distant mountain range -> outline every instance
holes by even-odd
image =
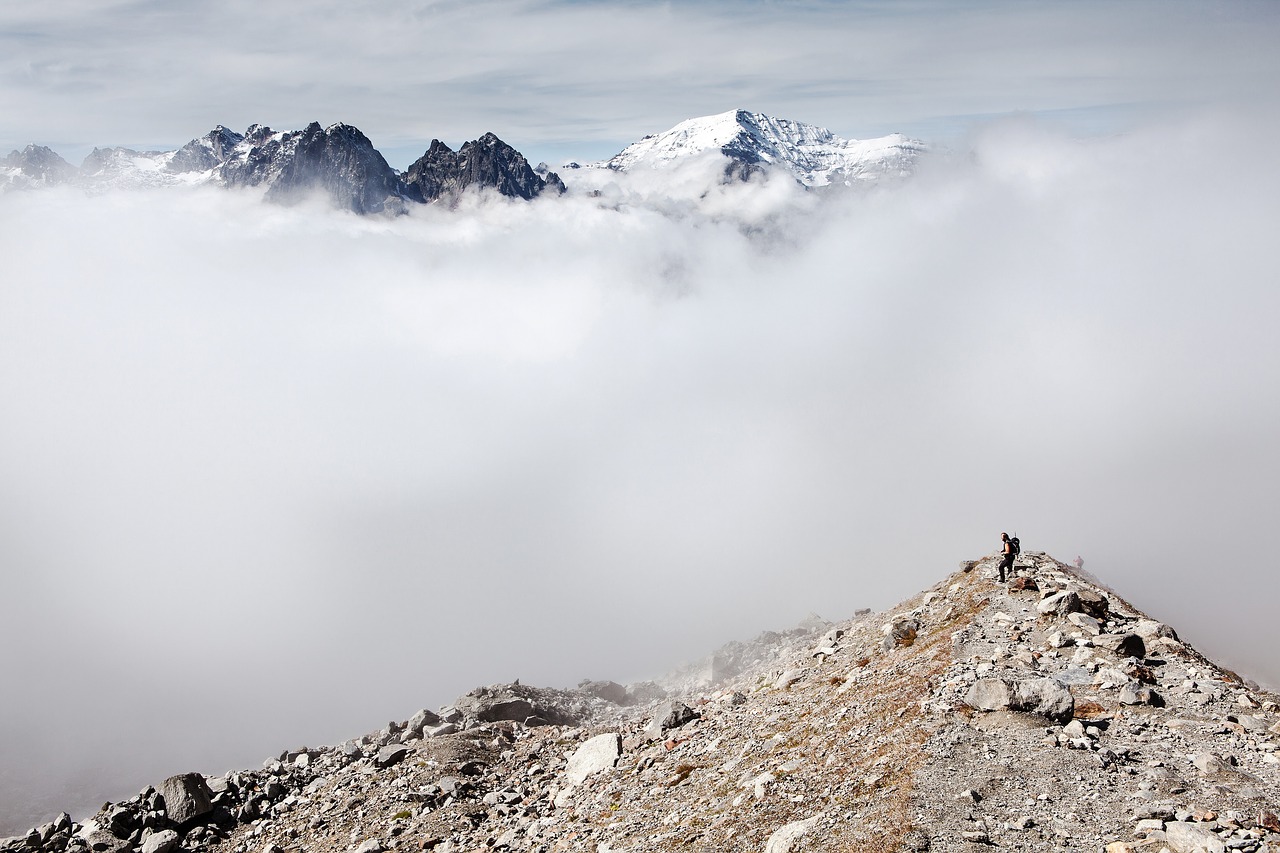
[[[317,194],[327,196],[335,206],[358,213],[402,212],[415,203],[454,203],[468,189],[486,190],[529,201],[548,192],[556,196],[567,191],[564,182],[544,165],[532,168],[524,156],[490,132],[454,151],[438,139],[403,173],[395,171],[360,130],[343,122],[324,128],[315,122],[298,131],[277,131],[255,124],[241,134],[220,125],[174,151],[137,151],[125,148],[94,148],[78,169],[47,147],[30,145],[0,161],[0,192],[72,183],[92,190],[210,184],[229,188],[260,187],[269,201],[288,204]],[[572,162],[564,168],[660,172],[698,157],[723,156],[723,180],[747,180],[766,171],[783,171],[805,187],[866,183],[910,175],[927,146],[898,134],[870,140],[845,140],[820,127],[736,109],[719,115],[687,120],[663,133],[643,138],[607,161],[583,166]]]
[[[315,194],[325,194],[336,206],[359,213],[397,212],[412,203],[451,202],[471,186],[492,188],[504,195],[531,199],[547,191],[564,193],[564,185],[553,172],[536,172],[521,154],[491,133],[465,144],[456,152],[438,140],[403,175],[392,168],[361,131],[341,122],[324,129],[316,122],[301,130],[280,132],[254,124],[243,135],[220,126],[174,151],[137,151],[125,148],[94,148],[78,170],[47,147],[32,145],[9,154],[0,167],[0,188],[25,188],[74,183],[93,189],[153,187],[211,184],[229,187],[264,187],[267,200],[289,204]]]

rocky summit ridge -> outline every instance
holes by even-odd
[[[444,709],[426,710],[336,746],[289,748],[257,768],[208,777],[195,772],[173,776],[80,822],[67,815],[0,843],[3,853],[293,853],[411,851],[593,851],[597,853],[668,851],[975,851],[988,850],[1210,853],[1280,851],[1280,700],[1199,654],[1173,631],[1085,575],[1043,553],[1026,552],[1010,584],[995,582],[996,556],[967,562],[940,583],[883,613],[861,611],[835,624],[812,619],[798,628],[731,645],[658,683],[584,682],[570,691],[513,684],[477,688]]]
[[[410,203],[455,203],[466,190],[488,189],[505,196],[530,200],[550,189],[553,194],[564,193],[564,186],[554,172],[535,172],[523,155],[491,133],[463,145],[457,155],[436,139],[422,158],[402,174],[393,169],[359,129],[341,122],[325,128],[313,122],[300,131],[275,131],[263,125],[252,125],[243,135],[220,126],[174,151],[137,151],[125,148],[95,148],[78,169],[44,146],[32,146],[10,153],[0,164],[0,189],[29,189],[62,184],[79,185],[91,191],[205,184],[227,187],[262,187],[266,200],[289,204],[317,195],[327,198],[334,206],[361,214],[405,211]]]

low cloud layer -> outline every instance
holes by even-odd
[[[84,809],[176,772],[248,766],[283,748],[345,739],[495,680],[569,686],[581,678],[641,679],[755,631],[892,604],[996,546],[1002,529],[1064,560],[1083,555],[1088,569],[1226,665],[1276,685],[1275,573],[1255,560],[1277,510],[1280,355],[1272,327],[1280,300],[1274,239],[1280,171],[1272,161],[1238,162],[1225,140],[1274,138],[1276,127],[1218,116],[1085,144],[1019,122],[991,127],[964,156],[935,158],[912,183],[883,192],[805,194],[783,182],[722,188],[705,200],[639,182],[527,205],[474,200],[460,210],[364,219],[315,207],[276,208],[243,194],[213,190],[84,195],[55,190],[0,196],[0,399],[0,556],[6,588],[0,675],[12,700],[0,709],[2,831],[16,831],[66,805]]]

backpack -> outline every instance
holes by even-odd
[[[1020,555],[1020,542],[1019,537],[1015,536],[1010,538],[1009,542],[1011,547],[1012,553],[1015,557]]]

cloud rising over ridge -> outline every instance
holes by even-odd
[[[339,741],[485,682],[644,678],[733,637],[790,624],[812,609],[831,619],[891,604],[995,546],[1001,529],[1017,529],[1027,547],[1074,558],[1213,657],[1275,685],[1277,630],[1265,607],[1278,582],[1248,561],[1277,510],[1280,353],[1271,328],[1278,304],[1274,239],[1280,172],[1273,162],[1240,165],[1224,155],[1235,138],[1274,138],[1276,127],[1218,116],[1084,144],[1017,121],[988,128],[967,156],[935,161],[912,183],[880,193],[805,195],[781,182],[724,188],[697,202],[638,183],[529,205],[476,201],[461,210],[370,220],[311,207],[277,208],[233,192],[11,194],[0,197],[0,398],[0,560],[6,568],[3,681],[24,697],[0,710],[4,803],[27,791],[42,805],[93,804],[189,768],[217,773],[303,742]],[[0,815],[15,832],[44,814]]]

